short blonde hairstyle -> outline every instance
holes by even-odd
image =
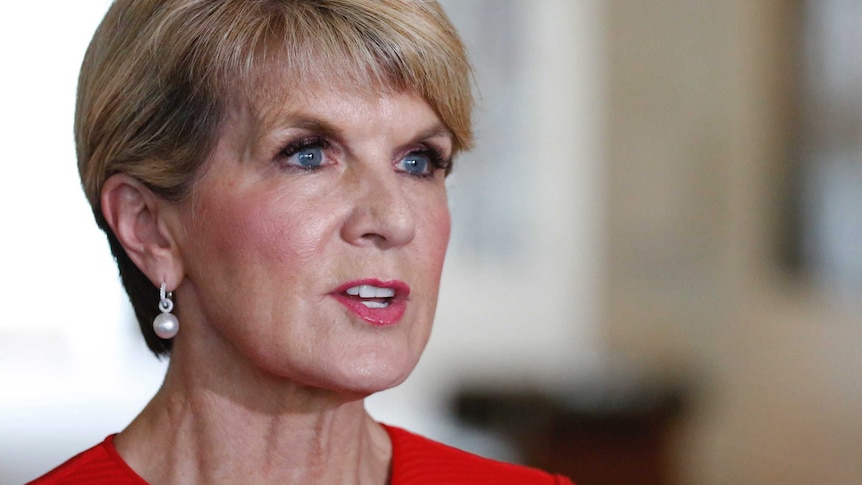
[[[209,158],[229,109],[241,106],[254,106],[274,95],[284,96],[308,83],[319,83],[323,74],[333,89],[350,85],[373,91],[413,92],[423,97],[454,136],[454,153],[470,148],[472,141],[471,71],[463,44],[440,6],[433,0],[115,0],[89,45],[80,73],[75,123],[78,165],[83,187],[98,224],[105,232],[149,349],[158,355],[169,354],[172,342],[157,338],[150,325],[157,312],[158,290],[131,261],[102,216],[100,197],[103,184],[112,174],[123,173],[134,176],[159,196],[178,201],[188,194],[203,163]]]

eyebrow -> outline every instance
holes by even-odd
[[[286,124],[292,128],[305,130],[316,133],[328,138],[339,139],[344,139],[343,130],[331,123],[325,120],[304,116],[299,116],[292,120],[288,120]],[[446,126],[438,122],[432,126],[421,131],[411,138],[410,143],[441,137],[447,137],[454,146],[454,133]]]
[[[306,117],[299,117],[288,123],[291,128],[300,129],[320,134],[324,136],[338,139],[343,138],[343,131],[334,125],[324,120],[315,119]]]
[[[448,137],[453,144],[455,139],[454,134],[450,129],[441,123],[439,123],[425,130],[421,131],[418,135],[413,138],[416,141],[421,140],[425,140],[433,138],[442,137]]]

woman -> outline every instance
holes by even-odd
[[[96,32],[82,66],[75,120],[80,175],[98,224],[105,230],[149,348],[158,355],[171,355],[163,387],[127,429],[65,463],[34,483],[569,483],[565,479],[530,469],[486,460],[373,421],[362,406],[365,396],[400,384],[413,369],[430,334],[450,225],[444,181],[455,156],[471,144],[469,67],[462,44],[438,4],[428,0],[116,0]]]

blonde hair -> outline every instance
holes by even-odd
[[[97,30],[85,55],[79,80],[75,127],[79,173],[98,225],[105,231],[149,349],[159,355],[170,353],[170,342],[156,337],[150,324],[157,312],[158,290],[131,261],[102,216],[100,197],[104,182],[115,173],[131,174],[160,196],[177,201],[187,195],[202,164],[208,159],[229,108],[260,105],[274,95],[283,95],[308,83],[319,83],[322,74],[333,89],[349,85],[375,91],[408,91],[421,95],[453,134],[455,153],[472,146],[470,68],[462,42],[440,6],[434,0],[115,0]]]

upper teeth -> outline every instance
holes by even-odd
[[[370,285],[361,285],[353,287],[346,290],[347,295],[358,296],[361,298],[389,298],[394,297],[395,291],[390,288],[381,288]]]

